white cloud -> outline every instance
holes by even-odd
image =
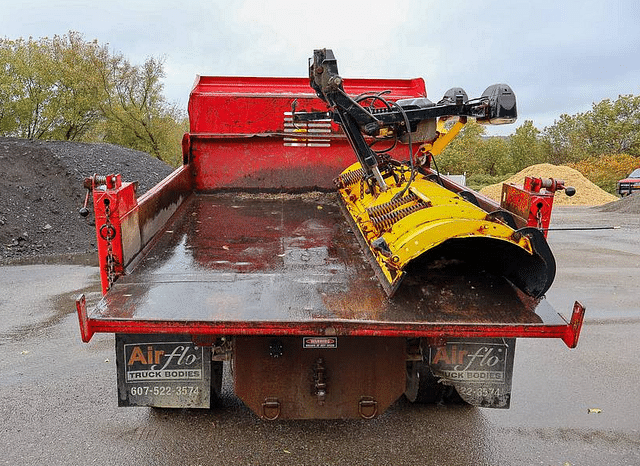
[[[495,129],[500,133],[511,132],[527,118],[541,129],[563,114],[589,110],[592,103],[621,94],[640,93],[640,30],[637,26],[638,8],[636,1],[624,0],[604,2],[592,0],[539,0],[535,2],[458,0],[450,2],[415,0],[353,0],[310,2],[286,0],[196,1],[178,3],[165,0],[116,0],[97,2],[85,0],[24,0],[20,2],[4,2],[0,25],[1,35],[12,38],[51,36],[73,30],[83,33],[87,39],[97,38],[137,64],[149,56],[165,56],[165,91],[168,98],[185,105],[196,74],[275,76],[306,76],[307,60],[316,48],[334,48],[341,74],[346,77],[425,77],[430,98],[437,99],[451,86],[462,86],[472,96],[477,96],[489,85],[499,81],[509,83],[517,94],[520,117],[518,124]]]

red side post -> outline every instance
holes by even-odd
[[[503,187],[501,201],[501,207],[525,219],[528,227],[540,228],[546,238],[549,226],[554,197],[556,191],[565,189],[564,181],[548,178],[526,177],[523,186],[505,183]],[[572,188],[566,188],[568,195],[571,195],[576,191]]]
[[[577,347],[578,342],[584,319],[585,309],[583,305],[577,301],[574,304],[571,319],[569,323],[566,328],[566,332],[563,338],[563,340],[569,348],[573,348]]]
[[[91,187],[93,194],[97,241],[101,277],[102,293],[106,293],[116,278],[124,273],[124,259],[122,237],[122,225],[121,220],[123,216],[137,205],[135,194],[135,183],[122,183],[121,175],[109,175],[105,177],[96,175],[90,178]]]
[[[80,326],[81,334],[81,338],[83,342],[88,343],[91,339],[93,335],[93,331],[90,324],[86,307],[86,302],[85,295],[83,294],[76,299],[76,309],[78,316]]]

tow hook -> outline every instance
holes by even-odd
[[[272,421],[278,419],[281,413],[281,406],[280,402],[277,398],[267,397],[262,404],[262,417],[267,420]]]
[[[359,402],[359,413],[362,418],[368,420],[375,418],[378,413],[378,405],[376,400],[372,397],[366,396],[362,396]]]

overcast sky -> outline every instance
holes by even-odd
[[[494,128],[489,134],[510,134],[527,119],[540,129],[550,125],[564,113],[573,114],[589,110],[593,102],[616,98],[621,94],[640,94],[640,1],[551,0],[519,1],[344,0],[340,1],[270,0],[219,1],[115,0],[0,0],[0,35],[9,39],[61,35],[71,30],[81,32],[87,40],[95,39],[139,65],[149,56],[165,57],[165,97],[185,107],[196,75],[307,76],[307,60],[315,48],[333,48],[342,77],[424,77],[431,100],[438,100],[449,87],[462,86],[471,98],[479,96],[488,85],[502,81],[514,88],[518,101],[519,118],[516,124]]]

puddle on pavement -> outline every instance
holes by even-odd
[[[41,255],[28,256],[16,258],[0,258],[0,265],[5,266],[32,265],[69,265],[92,266],[97,267],[99,264],[97,252],[88,252],[86,253],[73,253],[63,254]]]
[[[6,331],[0,333],[0,346],[7,343],[23,341],[32,337],[40,336],[45,331],[56,326],[67,316],[76,312],[75,301],[81,294],[85,294],[88,306],[94,306],[101,298],[101,289],[99,273],[97,271],[88,277],[86,284],[82,288],[54,296],[45,301],[43,306],[47,308],[48,312],[36,321],[10,328]]]

